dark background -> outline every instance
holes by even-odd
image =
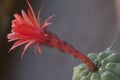
[[[60,38],[66,41],[72,45],[77,49],[85,54],[87,54],[91,52],[99,52],[103,51],[110,46],[117,32],[116,20],[115,11],[114,0],[29,0],[36,14],[43,3],[44,7],[41,14],[42,21],[43,21],[48,17],[54,14],[56,16],[51,19],[51,20],[53,24],[49,27],[48,26],[48,30],[52,32],[58,36]],[[47,46],[42,46],[42,54],[37,56],[35,55],[33,47],[30,48],[25,55],[23,60],[20,56],[23,48],[23,46],[20,47],[16,49],[9,54],[8,53],[9,48],[11,47],[13,43],[8,43],[7,41],[6,34],[10,33],[11,25],[11,20],[14,20],[13,16],[14,12],[21,13],[21,9],[24,9],[26,12],[28,7],[25,0],[0,0],[0,80],[70,80],[72,79],[73,67],[81,63],[79,60],[72,57],[71,56],[56,49],[45,47]],[[119,52],[119,38],[114,47],[113,48],[114,50],[118,50]]]

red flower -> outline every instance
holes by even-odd
[[[41,26],[39,16],[42,8],[40,8],[40,11],[38,13],[38,19],[36,19],[36,17],[32,8],[29,2],[27,0],[27,2],[29,6],[28,13],[26,14],[22,9],[22,15],[21,17],[18,13],[14,14],[15,19],[12,22],[12,28],[11,32],[13,33],[9,33],[7,37],[9,39],[8,42],[15,41],[14,45],[11,47],[10,51],[21,45],[26,44],[22,53],[21,57],[23,57],[27,49],[33,44],[35,44],[35,50],[40,53],[41,53],[41,50],[39,46],[41,45],[45,45],[56,48],[60,49],[60,50],[69,54],[79,59],[86,64],[89,69],[89,70],[94,71],[96,71],[96,66],[90,59],[80,52],[76,50],[76,49],[66,42],[58,38],[53,34],[47,31],[46,27],[50,25],[52,23],[48,21],[50,20],[50,18],[54,16],[51,16],[47,19],[45,21]]]
[[[24,10],[20,11],[22,12],[22,16],[20,16],[20,15],[16,13],[17,14],[14,14],[15,19],[12,22],[12,28],[11,32],[13,33],[9,33],[7,37],[10,40],[7,42],[16,41],[12,47],[11,47],[10,51],[14,49],[19,46],[24,44],[27,43],[22,53],[22,58],[25,52],[31,45],[35,43],[35,47],[37,48],[35,48],[40,54],[41,50],[39,46],[40,44],[44,42],[45,38],[46,36],[47,38],[47,34],[45,33],[46,31],[46,27],[50,25],[52,23],[48,21],[50,20],[50,18],[54,16],[51,16],[47,19],[45,21],[41,26],[40,21],[40,20],[39,16],[42,8],[40,8],[40,11],[38,13],[38,19],[36,19],[36,17],[32,8],[29,2],[27,0],[27,2],[29,6],[28,13],[26,14]]]

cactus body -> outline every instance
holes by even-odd
[[[97,66],[97,70],[96,72],[92,72],[88,70],[85,64],[81,64],[75,67],[74,68],[73,76],[72,80],[120,80],[120,53],[118,53],[114,51],[110,50],[107,50],[103,52],[98,53],[100,54],[94,53],[88,54],[88,57],[93,61],[94,61]]]

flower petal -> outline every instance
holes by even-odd
[[[32,36],[39,35],[40,31],[39,33],[39,29],[38,29],[26,24],[22,24],[20,25],[19,25],[15,27],[12,28],[13,32],[26,36]]]
[[[7,37],[9,40],[13,39],[17,39],[15,38],[20,39],[27,39],[26,36],[22,35],[21,35],[17,33],[12,32],[11,34],[10,32],[7,36]]]
[[[48,26],[52,24],[50,21],[50,19],[55,15],[51,15],[53,16],[48,17],[43,24],[41,28],[42,29],[44,29]]]
[[[24,11],[23,9],[22,11],[22,15],[25,21],[29,23],[29,24],[33,26],[32,22],[31,21],[27,15]]]
[[[25,45],[24,49],[21,55],[21,57],[22,59],[24,55],[27,50],[35,41],[33,41],[29,42],[29,43]]]
[[[23,19],[20,15],[16,13],[15,15],[14,13],[14,16],[16,19],[17,20],[20,22],[24,21],[23,20]]]
[[[36,44],[36,50],[39,54],[40,53],[42,52],[40,47],[40,43],[38,41]]]
[[[28,42],[30,42],[30,40],[27,40],[24,39],[16,41],[12,47],[10,48],[9,52],[19,46],[24,44]]]
[[[41,26],[40,21],[41,23],[40,16],[41,10],[43,9],[43,5],[39,10],[38,12],[37,19],[40,26]]]
[[[39,25],[37,21],[36,17],[31,5],[28,0],[26,0],[28,4],[29,7],[28,12],[29,17],[32,22],[35,26],[33,27],[39,27]]]

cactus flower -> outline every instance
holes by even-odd
[[[16,41],[12,47],[11,47],[10,51],[17,47],[22,45],[26,43],[27,43],[22,53],[22,58],[23,56],[26,51],[31,45],[35,43],[35,47],[36,51],[38,51],[40,54],[41,50],[39,46],[39,45],[45,41],[45,37],[47,37],[46,28],[47,26],[51,24],[51,22],[49,22],[50,18],[54,16],[51,16],[45,20],[46,21],[42,24],[40,24],[40,20],[39,17],[42,7],[41,7],[39,12],[38,14],[38,18],[37,20],[34,12],[29,2],[27,0],[27,2],[29,6],[29,8],[27,14],[26,14],[24,10],[21,11],[22,15],[21,17],[19,14],[15,13],[14,15],[15,19],[12,22],[12,28],[11,32],[13,33],[9,33],[7,37],[9,39],[8,42],[15,41]]]
[[[40,46],[43,45],[44,45],[56,48],[61,50],[62,51],[67,53],[79,59],[87,65],[90,71],[94,71],[96,70],[96,66],[90,59],[80,52],[78,51],[73,47],[66,42],[60,39],[53,34],[47,30],[47,25],[48,27],[51,23],[50,20],[52,16],[48,17],[43,23],[42,25],[40,22],[41,21],[39,17],[42,7],[41,9],[40,7],[40,11],[38,13],[38,18],[36,18],[35,14],[32,8],[32,7],[28,1],[28,0],[27,1],[29,8],[27,13],[26,14],[24,10],[22,10],[22,15],[21,17],[18,13],[14,14],[15,19],[12,22],[12,28],[11,33],[8,34],[7,38],[9,39],[8,42],[15,41],[15,42],[11,48],[10,47],[10,51],[21,45],[26,44],[22,53],[21,57],[23,57],[26,51],[30,46],[34,44],[35,46],[35,50],[39,53],[41,53],[41,49]]]

